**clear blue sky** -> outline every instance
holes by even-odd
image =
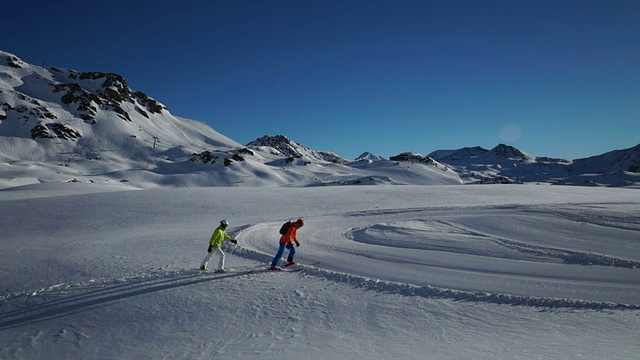
[[[476,146],[491,148],[505,142],[533,155],[575,159],[640,144],[640,0],[555,0],[455,1],[350,0],[108,1],[7,1],[2,6],[2,34],[0,48],[35,64],[55,65],[80,71],[102,71],[123,74],[132,89],[143,91],[165,104],[174,115],[208,122],[214,129],[243,144],[265,135],[283,134],[310,148],[332,151],[351,160],[366,150],[387,157],[409,150],[426,154],[434,150]]]

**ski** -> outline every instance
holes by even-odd
[[[271,268],[267,268],[268,271],[273,272],[295,272],[303,270],[303,267],[295,267],[288,266],[290,267],[276,267],[275,269]]]
[[[232,273],[250,273],[263,268],[263,265],[258,265],[254,266],[244,266],[227,268],[222,272],[217,272],[219,271],[208,269],[210,270],[205,270],[197,269],[198,272],[202,274],[211,274],[222,275]]]
[[[271,271],[280,272],[297,272],[302,270],[307,266],[313,266],[318,264],[321,262],[313,262],[315,263],[306,264],[302,264],[298,263],[289,265],[285,264],[285,265],[281,267],[277,267],[277,270],[268,269]]]
[[[319,264],[319,261],[312,263],[306,264],[302,264],[298,263],[290,265],[283,265],[282,267],[278,267],[278,270],[272,270],[268,267],[265,269],[264,265],[248,266],[242,266],[236,267],[226,268],[224,272],[218,272],[212,269],[204,270],[197,269],[196,272],[197,274],[210,275],[239,274],[238,273],[244,274],[248,274],[252,273],[273,271],[288,272],[297,272],[303,270],[307,266],[313,266]]]

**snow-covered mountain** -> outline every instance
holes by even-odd
[[[44,68],[28,64],[11,54],[0,51],[0,188],[36,182],[58,181],[109,182],[127,182],[129,176],[139,181],[139,186],[178,184],[182,181],[169,174],[184,173],[184,169],[175,172],[175,163],[183,163],[194,153],[210,147],[225,151],[241,147],[238,143],[220,134],[204,123],[173,116],[161,103],[141,92],[130,89],[125,79],[114,73],[82,72],[54,67]]]
[[[572,168],[575,173],[585,174],[590,173],[596,173],[600,174],[605,173],[624,171],[636,173],[640,171],[640,144],[628,149],[620,150],[616,150],[597,156],[574,160]]]
[[[29,64],[10,53],[0,51],[0,188],[54,181],[87,182],[144,188],[163,186],[235,186],[365,184],[400,184],[461,183],[457,175],[437,173],[426,167],[394,168],[390,177],[383,168],[391,164],[382,164],[381,168],[368,166],[360,167],[347,166],[348,161],[331,152],[310,149],[282,135],[262,137],[244,146],[215,131],[205,123],[173,116],[163,104],[143,93],[129,88],[125,79],[118,74],[98,72],[82,72],[54,67],[45,68]]]
[[[247,144],[248,147],[256,148],[256,150],[264,150],[264,148],[269,148],[269,150],[272,154],[291,159],[306,159],[310,161],[314,161],[329,162],[339,164],[346,164],[348,161],[334,153],[325,151],[317,151],[306,147],[295,142],[283,135],[270,136],[266,135],[258,139]]]
[[[382,161],[386,160],[384,157],[374,154],[370,152],[364,152],[353,161],[368,161],[372,162],[377,161]]]
[[[640,184],[640,145],[628,149],[612,151],[602,155],[576,160],[532,156],[514,147],[500,144],[490,150],[479,147],[469,147],[453,150],[440,150],[430,153],[428,157],[449,165],[459,174],[465,183],[509,183],[532,182],[549,182],[557,184],[588,185],[633,186]]]
[[[388,159],[366,152],[352,162],[332,152],[310,149],[282,135],[265,136],[249,143],[245,146],[217,132],[206,123],[174,116],[162,103],[142,92],[130,88],[124,78],[118,74],[99,72],[83,72],[55,67],[42,67],[29,64],[12,54],[0,51],[0,189],[35,183],[69,181],[141,188],[171,186],[267,186],[278,185],[313,186],[363,184],[405,184],[428,185],[439,184],[541,182],[638,186],[639,147],[574,161],[534,157],[503,143],[490,150],[478,147],[435,151],[426,156],[415,153],[401,153]]]

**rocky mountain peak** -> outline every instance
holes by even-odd
[[[518,149],[512,146],[503,144],[499,144],[489,152],[499,158],[511,160],[524,160],[528,156]]]
[[[369,161],[381,161],[385,160],[385,158],[381,156],[376,155],[370,152],[364,152],[353,161],[360,161],[364,160]]]
[[[266,135],[262,137],[250,142],[245,146],[250,147],[270,147],[278,151],[282,156],[298,158],[303,156],[301,150],[305,148],[301,145],[291,140],[287,137],[283,135],[278,135],[272,136]]]
[[[394,161],[405,161],[418,162],[437,166],[438,163],[432,158],[428,156],[424,156],[418,153],[412,152],[405,152],[394,156],[390,156],[389,160]]]
[[[471,158],[476,158],[484,155],[490,151],[479,146],[473,147],[466,147],[458,149],[452,150],[437,150],[427,155],[441,162],[454,162],[461,160],[465,160]]]
[[[16,56],[12,54],[1,51],[0,52],[0,64],[6,64],[8,67],[20,69],[27,65],[29,65]]]
[[[53,66],[46,68],[26,63],[16,56],[6,52],[0,52],[0,73],[2,77],[0,83],[0,121],[6,121],[4,132],[8,135],[30,137],[34,139],[50,139],[73,140],[82,138],[87,129],[82,127],[81,122],[91,125],[103,120],[117,117],[128,122],[132,122],[138,113],[149,120],[152,114],[159,114],[167,108],[141,91],[133,91],[121,75],[113,73],[97,72],[79,72],[69,69],[63,69]]]
[[[308,148],[294,141],[283,135],[278,135],[272,136],[266,135],[247,144],[246,146],[252,148],[268,147],[280,155],[289,158],[290,160],[298,158],[306,158],[306,163],[313,160],[320,161],[324,161],[334,163],[346,164],[347,161],[334,153],[325,151],[319,151]]]
[[[68,82],[52,83],[54,93],[61,93],[61,101],[68,105],[77,104],[78,116],[84,120],[94,120],[99,109],[115,111],[122,120],[132,121],[128,111],[123,108],[124,103],[131,103],[137,112],[149,119],[149,113],[160,113],[167,108],[157,101],[149,97],[143,92],[130,89],[125,79],[120,74],[97,72],[80,72],[70,71],[67,76]],[[55,71],[62,71],[54,67]]]

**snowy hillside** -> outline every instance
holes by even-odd
[[[173,116],[164,105],[143,93],[129,88],[124,78],[114,73],[82,72],[54,67],[44,68],[26,63],[13,54],[0,51],[0,188],[47,182],[69,181],[137,188],[196,186],[256,186],[289,185],[306,186],[344,184],[403,184],[410,183],[429,184],[434,177],[437,183],[461,183],[458,177],[447,173],[439,177],[431,169],[418,167],[393,169],[397,179],[378,174],[383,170],[347,166],[348,161],[331,152],[309,149],[281,135],[258,139],[245,147],[217,132],[204,123]]]
[[[460,360],[595,359],[635,360],[639,352],[640,304],[640,192],[631,189],[525,185],[519,186],[368,186],[293,188],[208,188],[158,189],[103,193],[82,193],[97,187],[89,184],[52,183],[6,189],[0,197],[0,359],[280,359],[456,359]],[[304,217],[307,223],[299,232],[298,262],[308,265],[298,273],[272,273],[265,269],[277,250],[278,228],[287,219]],[[196,270],[205,255],[210,234],[222,217],[231,221],[229,232],[240,244],[225,244],[227,274],[201,274]]]
[[[127,174],[135,170],[134,178],[146,178],[150,181],[140,185],[174,183],[169,175],[161,173],[168,165],[186,161],[192,153],[208,148],[215,148],[226,152],[241,145],[214,131],[204,123],[175,117],[160,103],[141,92],[131,90],[124,79],[116,74],[93,72],[79,72],[51,67],[47,69],[27,64],[12,54],[0,52],[0,175],[0,186],[51,181],[114,182],[127,182]]]
[[[601,155],[573,161],[564,159],[531,156],[512,146],[501,144],[490,150],[480,147],[470,147],[453,150],[439,150],[432,152],[428,156],[441,162],[450,165],[461,177],[465,183],[504,183],[545,182],[557,184],[615,186],[640,187],[640,144],[630,149],[617,150]]]
[[[205,123],[175,116],[161,103],[141,91],[130,89],[125,79],[116,73],[83,72],[55,67],[42,67],[29,64],[12,54],[0,51],[0,189],[49,182],[79,182],[129,188],[204,186],[283,186],[374,185],[425,185],[542,182],[561,184],[640,187],[640,152],[637,147],[574,161],[534,157],[503,143],[488,151],[480,147],[435,151],[426,156],[416,153],[399,153],[388,160],[367,151],[352,162],[332,152],[310,149],[282,135],[264,136],[244,146],[217,132]]]

